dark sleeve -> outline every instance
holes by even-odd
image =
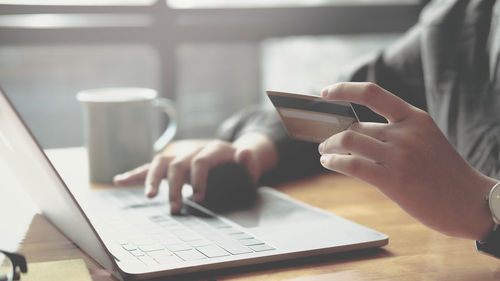
[[[491,77],[490,82],[481,84],[489,84],[487,92],[479,97],[468,98],[469,103],[464,103],[467,108],[463,110],[469,114],[459,118],[459,122],[465,122],[468,124],[462,132],[459,132],[459,136],[465,139],[463,146],[458,144],[459,151],[469,162],[483,173],[493,178],[500,179],[500,116],[499,112],[500,106],[500,3],[498,0],[494,7],[494,11],[491,21],[489,38],[491,45],[487,47],[488,53],[484,63],[488,66],[487,77]],[[479,110],[469,104],[479,103],[481,107]],[[481,118],[472,118],[471,115],[479,115]],[[500,251],[496,253],[500,255]]]
[[[370,56],[364,57],[341,74],[340,81],[364,82],[372,82],[377,84],[405,100],[409,103],[421,109],[426,110],[425,88],[422,69],[420,42],[421,30],[420,25],[416,25],[404,34],[405,35],[382,51]],[[384,118],[376,114],[364,106],[354,105],[355,109],[360,121],[381,122],[387,122]]]
[[[500,4],[490,0],[478,1],[457,1],[433,1],[422,13],[420,19],[422,26],[422,60],[425,70],[426,92],[428,103],[427,110],[441,130],[460,155],[474,167],[484,174],[496,178],[500,178],[500,94],[500,81],[497,62],[499,58],[499,51],[493,47],[498,40]]]

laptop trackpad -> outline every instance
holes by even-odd
[[[267,187],[260,187],[257,192],[257,197],[253,205],[244,209],[232,210],[221,212],[217,212],[217,214],[224,217],[245,228],[262,227],[280,225],[291,223],[296,224],[299,222],[308,222],[315,220],[329,218],[329,216],[318,211],[304,204],[298,203],[282,193]]]

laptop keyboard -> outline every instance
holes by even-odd
[[[142,215],[140,222],[134,222],[133,216],[113,222],[107,222],[112,225],[120,224],[119,230],[122,237],[118,242],[122,248],[147,265],[172,264],[189,261],[222,257],[274,250],[274,248],[250,234],[225,222],[220,219],[188,206],[191,210],[191,214],[185,214],[173,216],[166,212],[155,214],[150,213],[146,221]],[[132,235],[123,235],[128,233]]]

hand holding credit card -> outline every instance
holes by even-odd
[[[327,101],[317,96],[271,91],[265,91],[278,112],[281,118],[288,135],[292,138],[297,140],[320,143],[335,134],[345,130],[353,123],[358,121],[357,116],[350,102],[339,102]]]

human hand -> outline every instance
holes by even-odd
[[[365,105],[388,120],[388,124],[360,122],[354,124],[347,130],[332,136],[319,145],[322,165],[326,168],[360,179],[378,188],[388,197],[400,205],[403,209],[426,225],[446,234],[479,240],[483,239],[492,228],[493,222],[485,198],[489,191],[497,181],[482,174],[469,165],[456,151],[427,113],[409,104],[382,88],[372,83],[339,83],[324,89],[321,96],[326,100],[345,101]]]
[[[190,182],[193,188],[193,201],[202,202],[205,197],[207,179],[210,170],[223,163],[234,162],[245,169],[253,182],[255,184],[263,173],[272,168],[277,160],[271,157],[277,157],[274,145],[267,137],[259,134],[246,134],[233,143],[217,140],[200,141],[192,140],[178,141],[173,148],[155,156],[152,162],[120,175],[115,176],[114,181],[116,185],[125,185],[144,180],[145,184],[145,195],[151,198],[158,194],[160,182],[167,178],[169,186],[169,199],[172,213],[180,212],[182,205],[182,188],[185,182]]]

